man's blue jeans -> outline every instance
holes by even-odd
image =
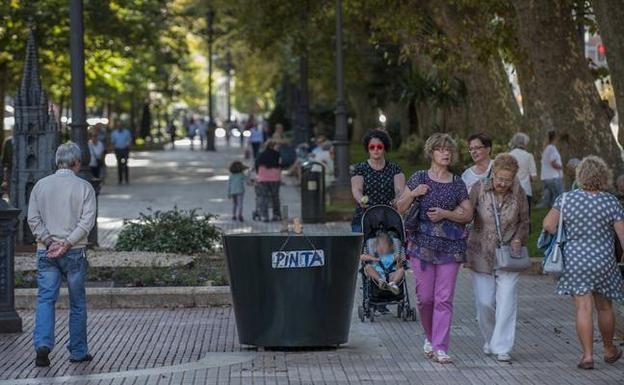
[[[47,252],[43,250],[37,250],[38,268],[38,275],[37,280],[38,286],[37,305],[33,337],[35,349],[45,346],[52,350],[55,343],[55,306],[59,293],[62,277],[67,280],[70,304],[69,325],[69,343],[67,347],[70,352],[70,359],[82,359],[88,354],[87,337],[87,317],[85,283],[88,266],[84,249],[73,249],[61,258],[47,258]]]

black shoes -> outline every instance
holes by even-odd
[[[69,361],[73,363],[88,362],[93,360],[93,356],[91,354],[87,354],[87,355],[79,359],[70,358],[70,360]]]
[[[44,346],[37,349],[36,354],[35,365],[38,367],[46,367],[50,365],[49,355],[50,351],[51,350],[47,347]]]

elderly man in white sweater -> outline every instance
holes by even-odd
[[[87,345],[87,318],[85,284],[88,265],[85,251],[88,235],[96,220],[96,202],[95,191],[87,181],[77,176],[81,166],[81,150],[76,144],[70,142],[59,146],[56,152],[56,163],[58,170],[53,174],[38,181],[31,192],[28,209],[28,224],[37,241],[38,290],[37,305],[33,338],[36,351],[35,366],[50,366],[49,356],[54,346],[55,306],[62,278],[66,279],[68,285],[70,304],[68,348],[71,362],[81,362],[93,360]]]

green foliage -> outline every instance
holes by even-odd
[[[171,211],[154,211],[148,208],[148,214],[142,213],[137,220],[125,220],[123,227],[115,247],[117,251],[144,251],[167,252],[189,254],[213,251],[216,243],[221,241],[221,232],[211,221],[215,216],[208,214],[198,215],[196,209],[190,210],[182,210],[175,207]]]
[[[425,142],[422,138],[415,134],[412,134],[407,138],[399,149],[399,153],[406,159],[410,162],[415,164],[424,162],[425,158],[424,153],[424,146]]]

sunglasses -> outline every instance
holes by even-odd
[[[368,150],[371,151],[378,150],[380,151],[385,149],[383,148],[385,148],[383,144],[369,144],[368,146]]]

